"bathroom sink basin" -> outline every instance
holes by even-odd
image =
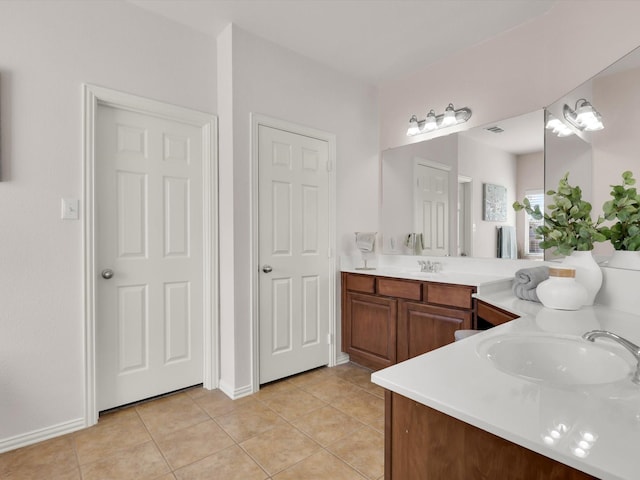
[[[595,385],[615,382],[626,378],[632,370],[630,363],[617,354],[605,348],[578,338],[571,338],[549,335],[503,336],[487,339],[478,346],[478,353],[491,362],[494,367],[506,373],[529,380],[557,386],[586,385]]]

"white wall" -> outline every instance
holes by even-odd
[[[60,197],[82,198],[82,83],[87,82],[208,112],[216,111],[216,60],[215,41],[123,2],[12,1],[0,3],[0,109],[1,113],[0,234],[0,450],[22,439],[30,432],[76,421],[84,416],[83,395],[83,303],[82,228],[81,221],[60,221]]]
[[[473,179],[472,206],[473,223],[475,227],[473,234],[473,257],[496,257],[497,239],[497,226],[515,226],[515,213],[511,206],[516,198],[517,165],[515,156],[496,148],[484,144],[459,134],[458,161],[458,174]],[[483,185],[486,183],[496,184],[506,187],[507,193],[507,222],[483,221]]]
[[[250,113],[256,113],[335,134],[337,139],[336,167],[337,187],[336,198],[337,208],[336,235],[339,255],[354,253],[353,231],[376,231],[378,222],[378,163],[377,90],[361,81],[349,78],[297,54],[262,39],[231,25],[221,35],[220,48],[227,48],[226,52],[219,52],[220,58],[231,59],[224,74],[233,76],[226,93],[232,96],[232,104],[221,109],[221,122],[232,121],[233,130],[220,137],[220,182],[232,184],[221,191],[220,203],[223,209],[233,204],[233,229],[229,218],[226,226],[221,225],[221,246],[233,242],[234,254],[222,264],[221,318],[222,370],[221,384],[228,393],[245,393],[251,382],[251,275],[253,266],[250,261],[251,243]],[[233,282],[225,281],[227,273],[233,274]],[[229,360],[235,365],[232,370],[224,366]]]
[[[608,1],[592,1],[560,0],[544,15],[437,63],[417,73],[387,83],[380,88],[381,150],[431,138],[434,134],[406,137],[406,131],[411,114],[421,115],[432,107],[440,114],[450,101],[457,107],[467,106],[473,109],[473,117],[461,128],[471,128],[537,110],[553,102],[640,44],[640,31],[637,27],[637,20],[640,16],[640,2],[614,0]],[[585,34],[585,25],[591,26],[595,34]]]
[[[544,152],[541,151],[517,156],[516,200],[521,201],[525,197],[527,190],[540,190],[544,191]],[[516,219],[517,241],[519,256],[524,255],[524,246],[525,238],[528,238],[528,231],[525,235],[525,211],[516,212]]]

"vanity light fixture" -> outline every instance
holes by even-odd
[[[566,120],[579,130],[584,131],[596,131],[601,130],[605,127],[602,122],[602,116],[586,99],[582,98],[577,101],[574,109],[565,104],[563,108],[563,114]]]
[[[467,106],[456,110],[451,102],[443,114],[437,115],[433,109],[429,111],[424,120],[420,120],[414,115],[410,118],[409,125],[407,132],[407,136],[413,136],[422,133],[426,133],[434,131],[438,129],[445,128],[468,121],[472,114],[472,112]]]
[[[548,120],[546,124],[546,129],[550,130],[559,137],[566,137],[571,135],[574,133],[572,129],[563,122],[549,114],[548,116]]]

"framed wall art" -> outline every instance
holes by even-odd
[[[493,184],[485,183],[483,186],[484,199],[483,220],[487,221],[504,222],[507,220],[507,192],[506,187]]]

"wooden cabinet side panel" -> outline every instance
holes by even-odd
[[[494,480],[596,480],[592,476],[508,441],[395,393],[384,397],[390,404],[389,420],[385,424],[385,436],[389,436],[388,449],[385,453],[385,461],[389,463],[388,472],[385,466],[385,480],[465,480],[472,479]]]
[[[386,480],[419,480],[463,479],[462,463],[456,452],[462,452],[464,444],[463,432],[457,431],[442,418],[437,416],[425,415],[423,411],[424,406],[403,396],[392,393],[390,464],[390,477],[385,477]],[[470,479],[476,477],[466,477]]]
[[[347,326],[348,324],[346,312],[347,312],[347,300],[346,296],[347,290],[347,283],[348,273],[342,272],[341,275],[341,310],[340,314],[341,320],[341,348],[342,352],[347,353],[348,351],[348,343]]]

